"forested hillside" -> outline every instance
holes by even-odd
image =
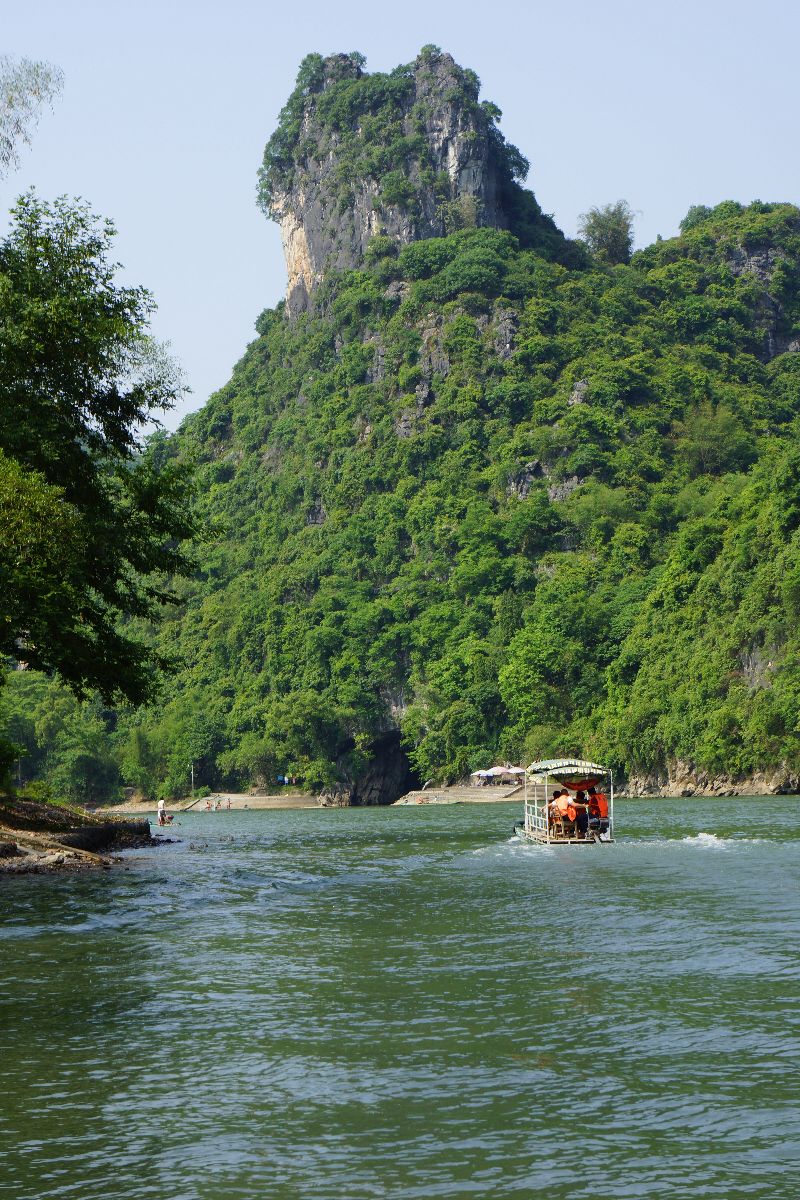
[[[199,472],[198,515],[206,530],[196,577],[176,583],[182,602],[159,626],[142,627],[161,653],[179,653],[184,664],[157,707],[110,716],[96,703],[86,718],[100,725],[123,782],[168,795],[186,790],[189,760],[204,785],[247,786],[288,771],[315,787],[345,786],[357,801],[391,798],[406,779],[404,754],[418,778],[454,779],[492,761],[576,751],[649,779],[770,773],[787,787],[800,772],[800,445],[800,210],[786,203],[691,208],[679,233],[621,261],[563,237],[519,183],[522,156],[498,134],[498,110],[477,101],[477,80],[429,47],[415,63],[388,76],[366,75],[359,59],[307,60],[261,171],[261,200],[284,224],[293,303],[260,314],[255,339],[223,388],[172,437],[150,449],[154,461],[193,460]],[[44,756],[32,712],[50,683],[18,672],[5,694],[6,733]],[[428,94],[441,71],[460,81],[446,101],[466,155],[454,165],[433,135],[443,121],[419,108],[423,66]],[[315,185],[313,239],[302,220]]]

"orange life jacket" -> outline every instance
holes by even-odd
[[[609,812],[609,805],[607,796],[602,793],[596,793],[594,799],[596,803],[596,815],[603,819],[608,818]]]
[[[555,802],[559,813],[562,816],[568,815],[568,811],[571,806],[569,798],[563,795],[557,798]]]

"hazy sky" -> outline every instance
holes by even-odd
[[[794,0],[578,0],[478,3],[423,0],[395,2],[228,0],[29,0],[27,6],[0,0],[0,52],[50,60],[66,73],[65,93],[43,120],[19,171],[0,183],[0,210],[5,213],[16,194],[33,184],[43,196],[81,195],[118,225],[117,253],[128,281],[147,285],[160,305],[153,331],[172,345],[194,391],[183,411],[197,407],[225,380],[253,334],[254,319],[283,296],[285,275],[278,231],[255,207],[255,178],[264,147],[305,53],[359,50],[367,56],[367,70],[386,70],[414,58],[422,44],[433,42],[479,73],[483,95],[503,108],[502,131],[532,162],[528,186],[569,235],[588,206],[625,198],[637,212],[637,245],[674,234],[689,205],[728,198],[800,201],[800,158],[797,152],[800,8]]]

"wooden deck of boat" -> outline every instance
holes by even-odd
[[[573,837],[560,837],[551,835],[549,839],[546,836],[531,832],[526,831],[519,825],[514,827],[520,836],[541,845],[577,845],[582,846],[599,844],[603,844],[600,838],[592,835],[583,838]]]

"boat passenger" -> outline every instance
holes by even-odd
[[[561,794],[560,789],[554,789],[551,800],[548,806],[548,822],[551,827],[557,819],[558,821],[560,815],[558,807],[558,800]]]
[[[579,837],[586,837],[589,827],[589,813],[586,794],[582,790],[578,790],[574,804],[576,812],[576,826]]]
[[[588,791],[588,810],[591,828],[604,832],[609,828],[609,807],[607,795],[597,791],[595,786],[589,786]]]
[[[577,811],[575,808],[570,794],[566,788],[562,788],[559,792],[555,793],[551,806],[555,811],[554,816],[556,821],[560,821],[565,833],[568,832],[567,825],[574,825],[577,815]]]

